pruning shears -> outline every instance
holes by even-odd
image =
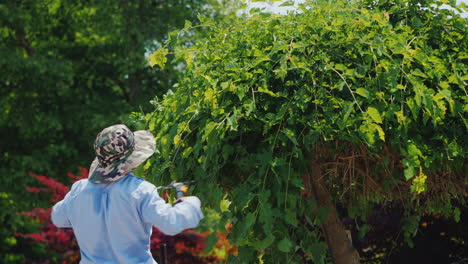
[[[177,199],[184,197],[187,192],[189,188],[188,184],[192,184],[198,182],[195,180],[190,180],[192,181],[188,181],[178,182],[172,181],[169,185],[165,186],[160,186],[156,188],[159,189],[175,189],[176,191],[176,195]]]
[[[178,182],[172,181],[169,185],[163,186],[158,186],[157,189],[175,189],[176,191],[176,195],[177,199],[184,197],[187,192],[189,188],[188,184],[192,184],[198,182],[195,180],[190,180],[192,181],[188,181]],[[161,258],[162,264],[167,264],[167,244],[164,243],[162,246],[163,246],[162,254]],[[177,203],[181,201],[176,202]]]
[[[186,194],[189,188],[189,185],[198,182],[198,180],[190,180],[191,181],[186,181],[178,182],[172,181],[169,185],[163,186],[158,186],[157,189],[175,189],[176,191],[176,195],[177,199],[183,198]],[[161,261],[162,264],[167,264],[167,244],[164,243],[162,252]],[[208,179],[208,177],[206,177],[202,179],[198,179],[201,181]],[[176,204],[178,203],[182,200],[179,200],[174,203]]]

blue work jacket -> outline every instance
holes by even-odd
[[[191,196],[173,206],[165,202],[159,195],[155,186],[141,178],[137,177],[130,172],[127,176],[115,182],[107,184],[97,184],[90,182],[86,179],[78,181],[74,184],[63,200],[54,205],[51,216],[53,223],[59,228],[73,228],[80,249],[81,257],[80,264],[89,264],[93,263],[108,264],[112,263],[155,264],[150,251],[150,238],[153,225],[166,235],[174,235],[186,229],[196,227],[203,216],[200,207],[201,203],[197,197]]]

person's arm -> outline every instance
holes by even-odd
[[[52,209],[51,216],[52,223],[56,226],[60,228],[68,228],[72,227],[68,217],[68,204],[71,198],[71,194],[76,186],[74,186],[78,183],[74,183],[70,191],[66,194],[65,198],[54,205]]]
[[[203,217],[203,215],[200,208],[201,204],[200,200],[194,196],[185,197],[182,201],[173,206],[165,202],[159,195],[156,188],[153,187],[153,189],[145,194],[141,204],[141,211],[144,222],[150,223],[166,235],[174,235],[179,233],[188,228],[195,228]]]

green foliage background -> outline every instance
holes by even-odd
[[[323,170],[323,180],[331,191],[334,201],[348,207],[347,217],[364,220],[374,204],[402,203],[407,212],[402,229],[409,244],[423,213],[442,213],[459,221],[460,213],[458,206],[464,206],[467,193],[467,99],[468,64],[466,19],[450,11],[438,9],[436,1],[311,1],[301,7],[301,13],[282,16],[260,13],[241,18],[227,25],[209,20],[201,21],[209,31],[208,37],[190,47],[174,45],[175,37],[151,55],[150,64],[164,66],[167,54],[173,54],[175,61],[185,61],[187,68],[172,92],[167,93],[162,100],[154,101],[155,112],[139,116],[156,136],[160,153],[145,164],[158,181],[180,180],[190,177],[201,180],[197,193],[206,204],[222,215],[219,228],[223,229],[227,221],[235,224],[230,238],[239,248],[239,257],[232,256],[232,263],[276,262],[301,263],[307,260],[322,264],[328,260],[320,226],[330,208],[317,207],[316,201],[300,194],[308,191],[302,179],[313,170]],[[356,164],[338,164],[339,159],[352,159]],[[319,168],[311,167],[310,161],[318,162]],[[183,32],[190,30],[191,26],[187,25]]]
[[[15,212],[28,210],[36,206],[44,206],[43,201],[33,194],[25,192],[25,187],[39,184],[27,175],[29,171],[64,180],[67,171],[76,172],[78,166],[88,167],[94,156],[92,144],[98,132],[107,126],[119,123],[126,123],[133,129],[139,126],[128,119],[131,111],[151,111],[150,98],[163,94],[172,86],[179,71],[171,64],[164,70],[149,68],[146,58],[148,51],[156,48],[166,39],[169,32],[183,27],[185,19],[197,24],[199,14],[218,19],[222,16],[227,2],[206,0],[136,1],[84,1],[58,0],[36,1],[31,0],[17,1],[6,0],[0,3],[0,191],[0,263],[17,263],[26,257],[33,258],[44,253],[43,246],[25,246],[25,241],[19,241],[13,236],[13,232],[24,231],[33,232],[35,225],[15,215]],[[193,31],[190,39],[204,34],[200,31]]]

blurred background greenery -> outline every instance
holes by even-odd
[[[218,19],[230,10],[227,5],[228,1],[204,0],[143,0],[135,1],[125,0],[117,1],[57,0],[37,1],[33,0],[15,1],[5,0],[0,5],[0,176],[0,263],[16,263],[28,256],[44,253],[44,248],[24,246],[26,242],[13,236],[13,232],[34,230],[35,225],[14,213],[45,205],[46,200],[37,199],[37,195],[25,191],[25,186],[38,186],[38,182],[27,175],[29,171],[69,182],[65,172],[78,172],[78,166],[88,167],[94,156],[92,145],[96,134],[105,127],[118,123],[126,123],[134,130],[138,125],[130,121],[129,114],[134,111],[143,112],[151,109],[150,99],[162,95],[173,85],[178,74],[177,65],[169,65],[164,70],[148,67],[146,56],[166,39],[169,32],[183,27],[186,19],[196,25],[199,14]],[[204,31],[200,31],[186,39],[201,37]]]

